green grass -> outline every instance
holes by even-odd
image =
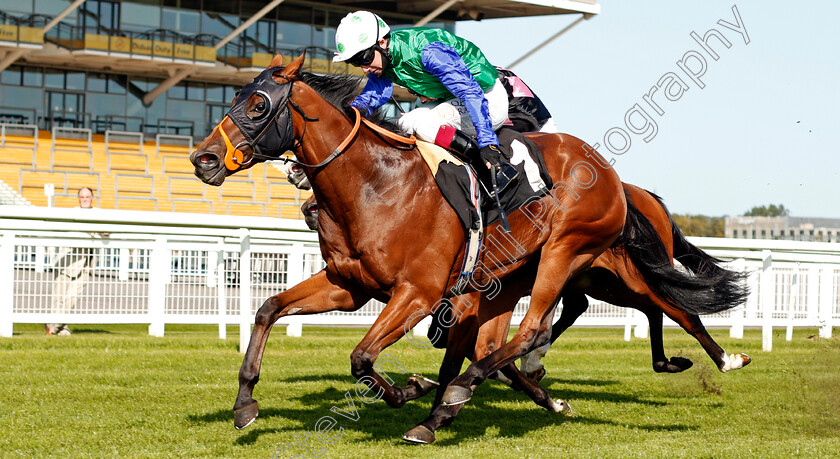
[[[572,329],[557,342],[544,361],[549,372],[543,384],[553,396],[570,402],[576,416],[565,419],[539,408],[523,395],[493,380],[482,385],[451,427],[439,430],[436,444],[426,446],[405,444],[400,435],[427,416],[432,396],[410,403],[401,409],[390,409],[381,401],[364,405],[355,397],[348,356],[366,330],[304,328],[304,338],[288,338],[279,327],[269,341],[255,395],[261,406],[260,416],[247,430],[235,431],[231,421],[241,355],[237,352],[238,331],[231,326],[228,340],[219,340],[214,326],[168,326],[164,339],[147,336],[147,326],[75,326],[71,337],[44,337],[42,326],[17,325],[14,338],[0,339],[0,456],[5,457],[268,457],[285,442],[293,445],[281,457],[307,453],[294,439],[308,435],[313,449],[327,457],[629,457],[837,456],[840,452],[840,338],[818,339],[815,330],[797,330],[792,342],[785,342],[783,331],[777,331],[773,352],[762,352],[760,332],[748,330],[744,340],[729,339],[727,331],[713,330],[713,335],[728,352],[747,352],[754,362],[744,369],[722,375],[693,339],[678,329],[665,331],[666,352],[691,358],[696,365],[682,374],[665,375],[652,372],[647,340],[622,341],[623,330]],[[402,341],[387,351],[409,371],[435,377],[443,351],[418,349]],[[336,420],[342,436],[326,447],[314,440],[315,422],[328,414]],[[347,409],[346,392],[352,394],[359,420],[350,420],[330,411],[332,406]],[[385,365],[386,370],[400,385],[406,381],[395,365]]]

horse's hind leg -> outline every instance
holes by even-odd
[[[340,279],[333,280],[323,270],[312,277],[286,291],[267,299],[257,312],[250,340],[239,374],[239,390],[234,407],[235,419],[235,427],[239,429],[246,427],[258,416],[258,405],[252,396],[254,387],[258,381],[262,357],[269,334],[275,322],[281,317],[296,314],[311,314],[337,310],[350,311],[360,308],[369,298],[342,287]]]
[[[694,336],[717,366],[721,372],[725,372],[742,368],[750,363],[751,359],[748,355],[740,353],[728,355],[715,341],[708,333],[703,324],[699,316],[680,310],[674,308],[657,299],[661,304],[661,308],[669,317],[680,325],[685,331]]]
[[[708,333],[698,316],[677,308],[658,297],[643,280],[634,278],[632,274],[624,272],[619,276],[622,282],[613,286],[611,295],[600,296],[597,291],[590,294],[609,302],[627,307],[632,306],[642,311],[649,319],[652,357],[654,370],[660,372],[677,373],[690,368],[693,364],[689,359],[681,357],[672,357],[668,359],[664,351],[662,336],[662,328],[663,312],[697,340],[722,372],[741,368],[750,363],[750,357],[745,354],[738,354],[728,355],[714,340]]]

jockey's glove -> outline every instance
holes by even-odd
[[[500,167],[501,156],[501,152],[498,146],[490,144],[480,148],[479,153],[480,158],[485,164],[489,163],[491,167],[496,168]]]

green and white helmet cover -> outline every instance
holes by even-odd
[[[359,52],[373,46],[390,31],[390,27],[376,14],[366,11],[358,11],[350,13],[342,19],[336,31],[335,37],[337,51],[333,58],[333,62],[343,62],[352,57]]]

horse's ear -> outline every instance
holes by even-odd
[[[268,68],[282,67],[283,65],[283,55],[279,53],[274,56],[274,57],[268,66]]]
[[[280,74],[289,77],[293,77],[297,76],[303,65],[305,58],[305,50],[301,55],[280,71]]]

